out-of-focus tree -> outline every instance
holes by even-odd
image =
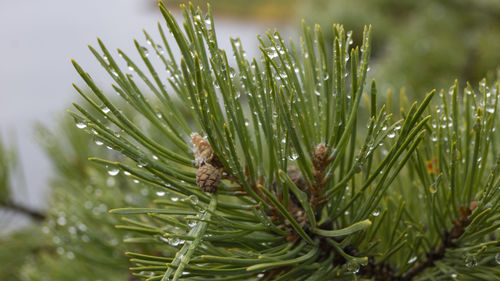
[[[500,1],[494,0],[467,1],[455,0],[446,0],[442,1],[432,0],[415,1],[409,0],[314,0],[301,2],[302,7],[296,10],[309,22],[320,23],[323,27],[336,23],[343,23],[347,30],[355,30],[354,34],[360,34],[364,24],[370,24],[374,26],[373,76],[386,83],[382,88],[389,87],[397,89],[404,86],[410,94],[420,96],[433,87],[439,88],[445,87],[450,80],[458,78],[462,81],[477,82],[484,76],[494,76],[500,62]],[[353,38],[358,41],[362,38]]]

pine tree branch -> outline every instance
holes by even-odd
[[[372,260],[361,270],[361,275],[367,277],[380,281],[410,281],[412,280],[426,269],[432,267],[436,261],[442,260],[445,256],[447,250],[454,248],[458,245],[454,244],[454,240],[460,237],[464,233],[466,228],[470,224],[471,220],[468,218],[477,205],[477,202],[472,202],[468,208],[460,207],[459,212],[459,221],[453,220],[453,226],[449,231],[445,231],[443,239],[437,247],[426,255],[427,257],[425,260],[413,266],[400,276],[396,275],[396,270],[392,269],[387,263],[377,264]]]
[[[455,243],[452,241],[458,238],[464,233],[466,228],[470,223],[469,215],[470,215],[477,205],[477,202],[472,202],[468,208],[460,207],[459,212],[459,221],[453,221],[453,226],[450,231],[446,231],[443,239],[435,250],[427,255],[427,259],[422,262],[417,264],[408,270],[403,276],[403,280],[412,280],[416,276],[427,268],[433,266],[435,262],[444,258],[447,250],[456,247]]]
[[[46,216],[47,215],[37,210],[32,209],[28,207],[18,204],[10,200],[3,205],[2,206],[3,208],[8,209],[27,216],[31,218],[36,221],[40,222],[44,220],[45,220]]]

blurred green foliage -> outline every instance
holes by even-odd
[[[6,200],[10,197],[11,189],[10,191],[11,178],[13,171],[17,165],[16,160],[16,156],[13,150],[8,148],[0,137],[0,205],[4,205],[7,204]]]
[[[360,44],[363,25],[372,25],[375,31],[373,35],[372,70],[371,76],[382,82],[377,84],[383,89],[390,88],[396,91],[405,86],[407,95],[417,98],[422,96],[430,90],[448,87],[449,82],[458,79],[463,83],[459,87],[464,87],[466,81],[476,84],[484,77],[495,80],[500,62],[500,1],[494,0],[424,0],[420,1],[406,0],[296,0],[243,1],[224,0],[212,1],[198,0],[192,1],[195,6],[206,7],[206,3],[211,3],[216,14],[226,17],[243,18],[278,23],[285,21],[293,25],[301,18],[305,18],[309,24],[320,24],[325,32],[330,32],[328,42],[333,36],[332,29],[328,27],[335,23],[341,23],[349,30],[353,30],[355,44]],[[167,1],[169,7],[175,8],[181,3],[189,3],[187,0]]]
[[[143,206],[152,200],[154,192],[122,173],[112,177],[108,174],[103,166],[87,160],[89,155],[121,159],[119,153],[109,149],[77,128],[71,118],[64,118],[56,129],[50,130],[40,124],[37,128],[38,138],[54,168],[54,173],[49,184],[51,194],[44,219],[28,226],[20,228],[6,236],[0,237],[0,280],[14,281],[29,280],[75,280],[84,281],[107,280],[131,280],[128,271],[129,262],[123,254],[125,247],[129,249],[143,249],[147,246],[126,245],[121,241],[126,237],[113,226],[119,223],[119,218],[108,214],[109,209],[126,205]],[[2,179],[8,179],[12,172],[7,169],[9,165],[5,160],[8,154],[3,152],[8,151],[1,145],[2,153]],[[9,193],[10,187],[6,187],[1,199],[10,203]],[[15,210],[22,214],[31,215],[21,210]],[[9,163],[16,159],[9,156]]]
[[[248,19],[260,21],[275,22],[280,22],[287,21],[291,19],[295,21],[294,17],[296,14],[297,3],[301,0],[255,0],[251,1],[241,0],[208,0],[170,0],[168,1],[162,1],[170,8],[178,8],[180,4],[186,4],[191,3],[204,9],[206,8],[208,2],[213,8],[214,12],[225,17],[239,19]],[[152,1],[156,7],[157,5],[157,1]]]
[[[457,0],[425,0],[421,1],[403,0],[313,0],[301,2],[302,7],[297,11],[311,23],[320,23],[324,28],[334,23],[343,23],[347,30],[352,30],[359,36],[364,25],[371,24],[375,31],[373,35],[374,42],[372,60],[373,69],[372,74],[377,80],[382,89],[387,88],[398,89],[404,86],[410,96],[421,97],[428,91],[434,88],[445,88],[450,81],[457,78],[463,83],[467,82],[476,83],[483,77],[494,78],[500,63],[500,7],[500,1],[494,0],[467,1]],[[361,38],[354,37],[358,43]]]

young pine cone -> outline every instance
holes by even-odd
[[[204,192],[215,193],[217,190],[221,180],[220,170],[210,164],[206,164],[200,167],[199,167],[197,172],[196,179],[197,184]]]

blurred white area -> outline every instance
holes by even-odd
[[[51,170],[48,160],[34,138],[33,126],[35,122],[41,122],[51,127],[55,126],[57,118],[67,117],[65,110],[70,108],[70,102],[79,98],[70,83],[83,84],[70,62],[73,57],[97,81],[108,81],[103,78],[104,72],[87,47],[87,44],[96,45],[96,37],[102,38],[109,50],[123,49],[131,58],[137,58],[132,39],[137,38],[142,44],[146,45],[142,30],[144,28],[159,41],[156,25],[162,19],[159,10],[146,0],[91,0],[81,1],[55,0],[37,1],[33,0],[9,1],[0,1],[0,135],[9,143],[16,143],[22,163],[25,180],[16,186],[16,196],[21,203],[37,208],[44,208],[47,189],[47,185]],[[230,49],[229,36],[240,37],[250,59],[256,55],[258,42],[255,36],[275,27],[272,23],[263,24],[247,21],[243,22],[216,18],[215,20],[220,46],[225,49]],[[103,85],[104,89],[109,89],[109,85]]]

